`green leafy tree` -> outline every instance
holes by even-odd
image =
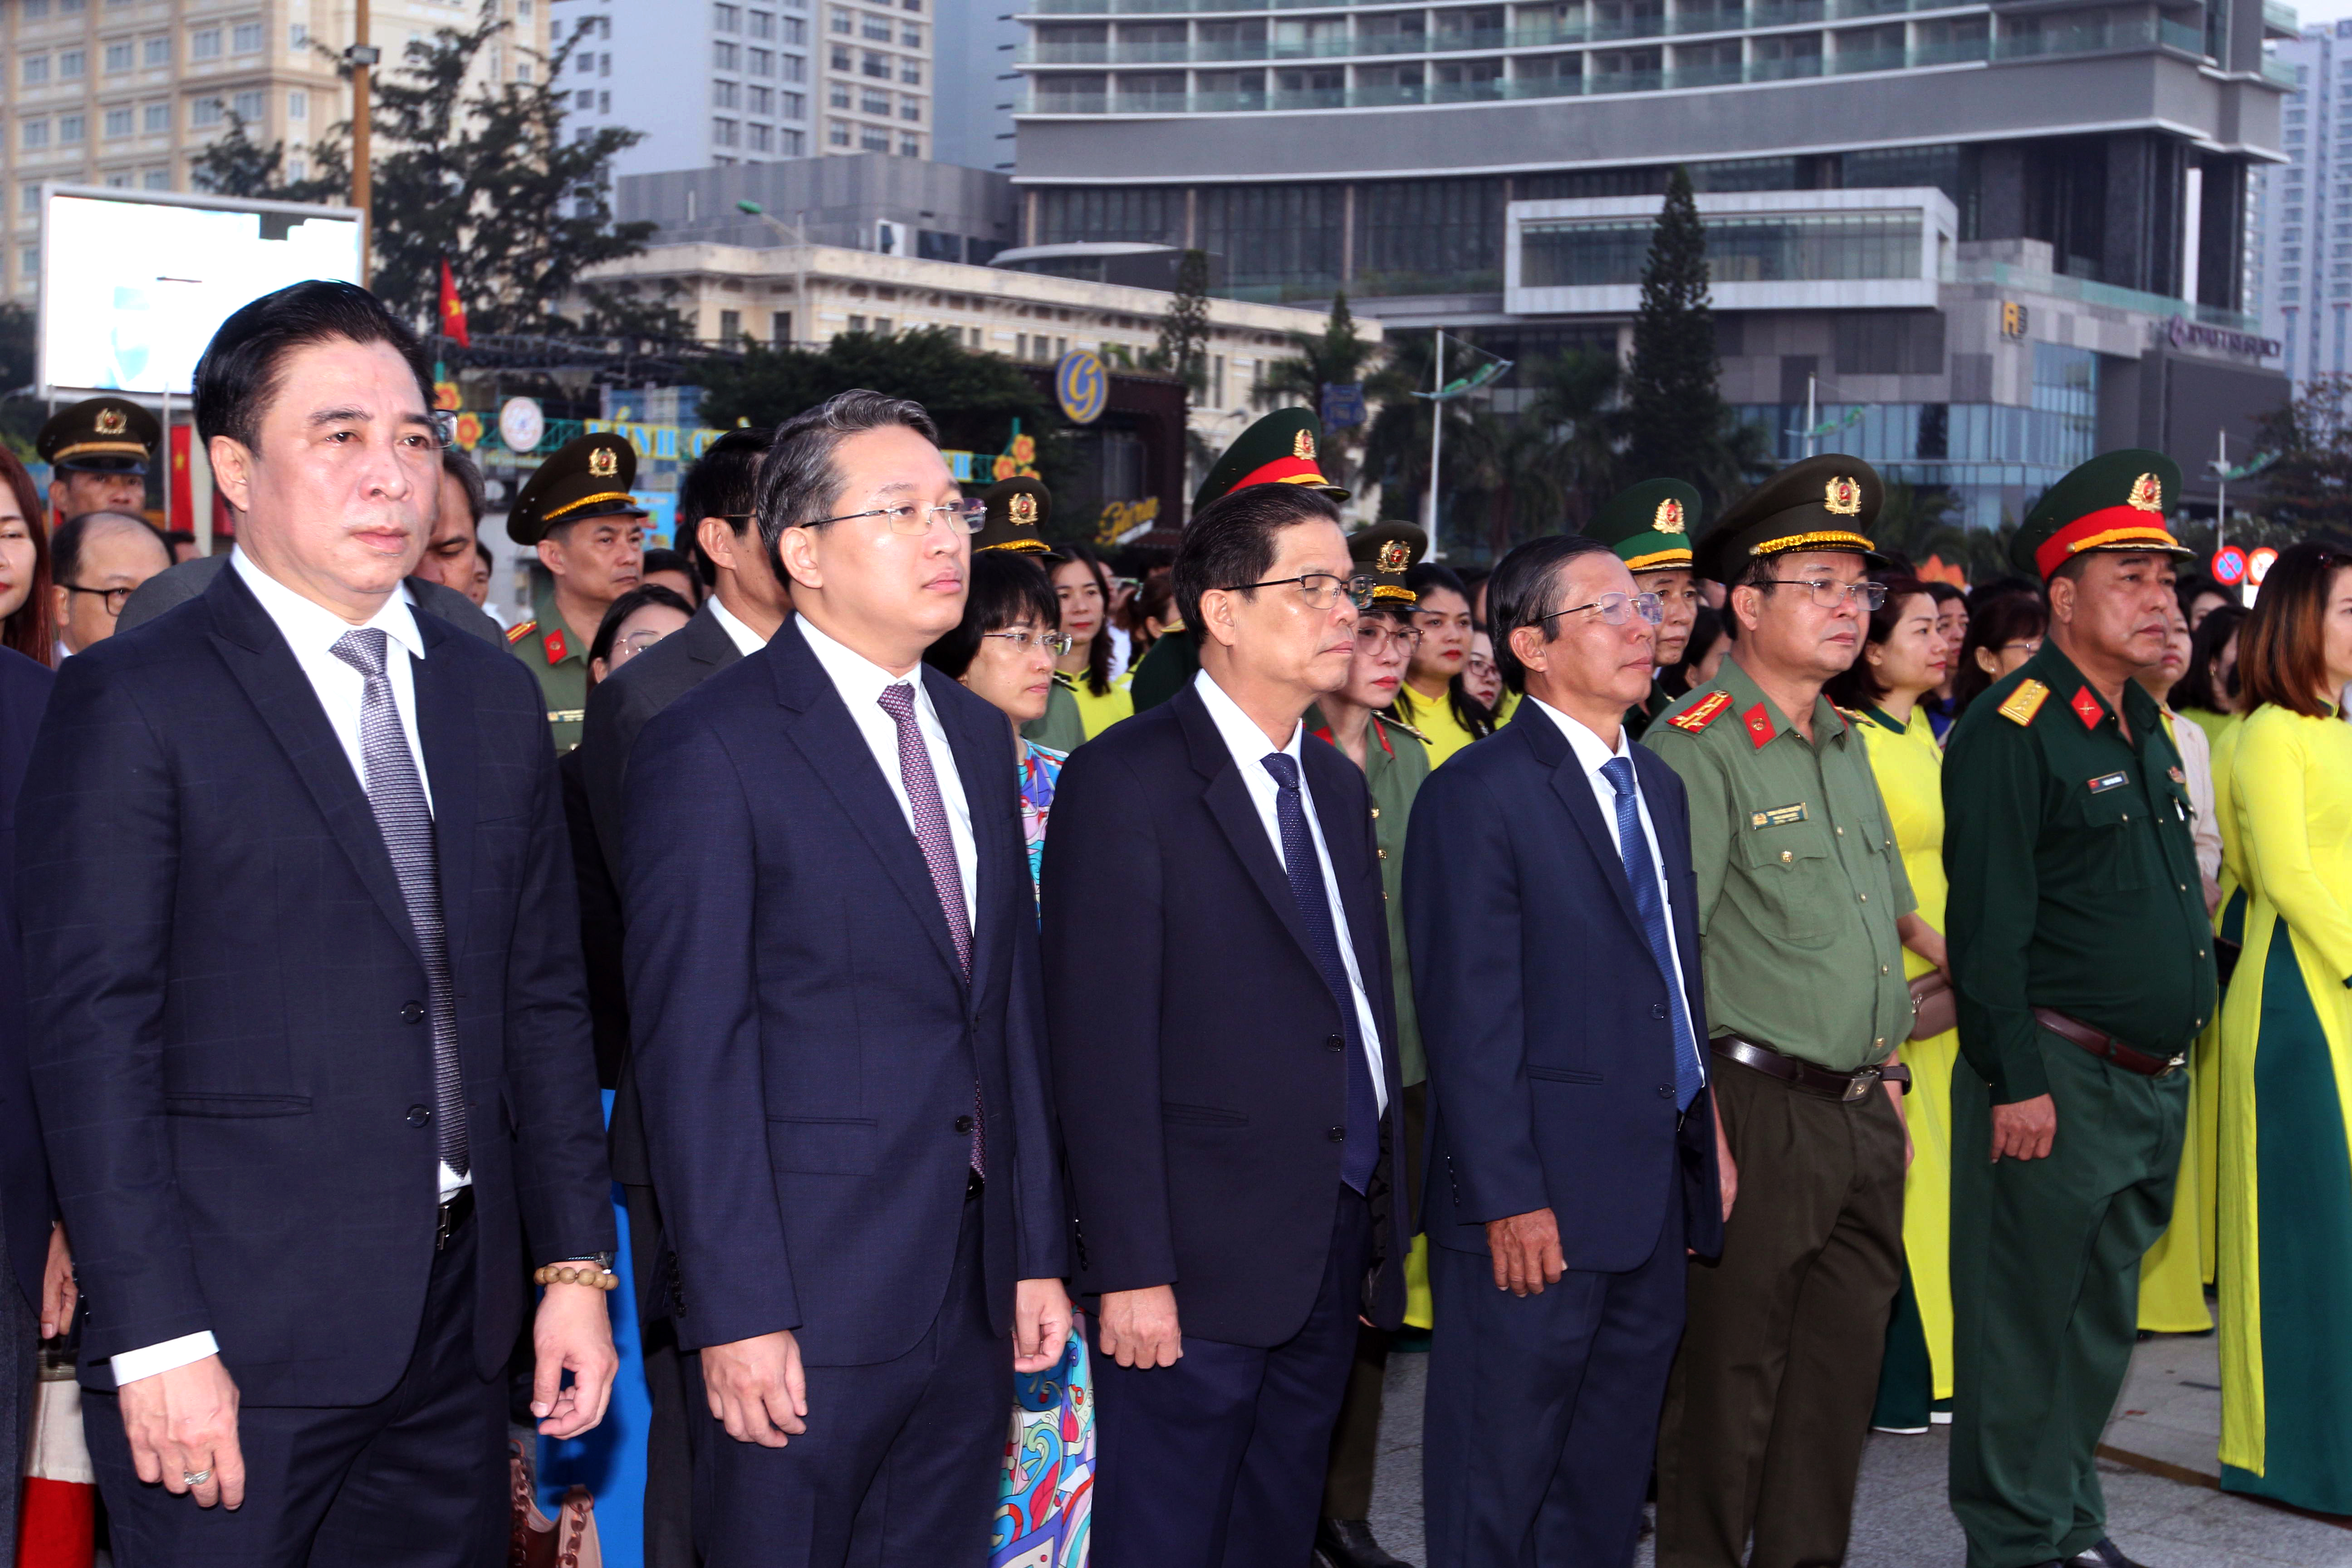
[[[1206,379],[1206,347],[1209,333],[1208,314],[1209,266],[1206,251],[1187,248],[1180,260],[1176,289],[1160,328],[1157,347],[1149,357],[1154,368],[1166,369],[1181,377],[1195,397],[1204,389]]]
[[[1720,463],[1712,460],[1725,436],[1725,408],[1718,388],[1719,368],[1710,304],[1706,238],[1686,171],[1677,165],[1671,174],[1643,271],[1626,395],[1626,466],[1635,479],[1678,478],[1722,498]]]
[[[1425,396],[1412,395],[1412,389],[1426,389],[1433,384],[1434,334],[1412,333],[1391,336],[1383,378],[1391,378],[1396,393],[1372,410],[1365,443],[1364,475],[1384,486],[1382,511],[1390,517],[1425,518],[1433,409],[1444,409],[1444,444],[1449,450],[1469,437],[1470,414],[1460,396],[1439,404]],[[1449,495],[1460,488],[1450,459],[1446,459]]]
[[[1291,334],[1293,355],[1269,363],[1253,396],[1261,407],[1297,404],[1319,410],[1325,386],[1360,384],[1362,388],[1369,418],[1374,405],[1407,395],[1411,389],[1395,372],[1385,368],[1388,356],[1381,343],[1359,335],[1344,293],[1340,293],[1321,332]],[[1367,437],[1369,426],[1326,431],[1322,458],[1328,477],[1346,487]]]
[[[919,401],[940,427],[943,446],[993,457],[1008,445],[1013,421],[1038,442],[1040,468],[1049,486],[1068,481],[1071,468],[1057,434],[1064,424],[1047,392],[1009,360],[963,348],[954,329],[930,328],[887,336],[871,333],[843,333],[821,350],[751,346],[739,357],[713,357],[697,372],[705,389],[701,408],[704,423],[725,427],[740,421],[772,426],[841,391],[864,388]],[[1076,529],[1083,519],[1057,519]]]
[[[1559,487],[1563,523],[1579,531],[1593,512],[1620,488],[1622,411],[1616,405],[1623,372],[1614,356],[1598,352],[1573,351],[1538,363],[1527,374],[1525,384],[1532,395],[1524,416],[1551,432],[1555,448],[1550,461]]]
[[[1489,559],[1498,559],[1523,539],[1558,529],[1570,491],[1563,444],[1552,429],[1529,416],[1499,414],[1489,407],[1468,408],[1458,444],[1445,457],[1450,487],[1468,492],[1483,510]],[[1465,537],[1464,528],[1447,530],[1457,542]]]
[[[308,149],[309,172],[303,179],[289,179],[286,165],[288,148],[283,139],[263,145],[253,139],[248,121],[232,110],[227,112],[228,129],[215,139],[191,163],[191,183],[196,189],[219,195],[303,203],[329,204],[347,202],[351,187],[348,148],[348,122],[341,123]]]
[[[2263,512],[2298,537],[2323,530],[2352,533],[2352,376],[2332,374],[2311,377],[2304,395],[2280,406],[2260,422],[2258,449],[2277,455],[2275,459],[2259,477]],[[2230,531],[2233,542],[2263,543],[2233,521]]]

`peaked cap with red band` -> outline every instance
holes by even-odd
[[[1349,499],[1349,492],[1328,480],[1319,468],[1324,441],[1318,419],[1310,409],[1286,407],[1265,416],[1243,432],[1213,466],[1192,499],[1193,512],[1234,491],[1258,484],[1283,483],[1307,486],[1339,502]]]
[[[2048,489],[2022,522],[2011,546],[2013,563],[2044,583],[2070,560],[2086,552],[2153,552],[2186,557],[2193,553],[2168,531],[2168,516],[2179,499],[2182,474],[2178,465],[2159,452],[2145,449],[2124,449],[2101,455],[2081,465]]]

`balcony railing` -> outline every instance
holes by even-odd
[[[1657,14],[1610,18],[1584,17],[1512,30],[1511,37],[1529,36],[1531,41],[1582,42],[1633,37],[1656,37],[1826,23],[1935,11],[1984,9],[1982,0],[1750,0],[1703,8],[1685,6],[1672,16]],[[1346,10],[1359,0],[1035,0],[1024,15],[1034,16],[1101,16],[1254,13],[1306,9]],[[1387,46],[1387,52],[1492,47],[1477,43],[1444,44],[1430,40],[1502,36],[1498,33],[1439,33],[1376,35],[1413,41]],[[1384,52],[1380,47],[1363,47],[1364,34],[1350,53]],[[1094,63],[1038,60],[1030,63]]]

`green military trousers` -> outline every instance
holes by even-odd
[[[1955,1309],[1955,1401],[1949,1479],[1951,1507],[1968,1534],[1968,1568],[2026,1568],[2078,1553],[2106,1536],[2104,1501],[2094,1452],[2122,1386],[2135,1343],[2140,1259],[2168,1224],[2184,1135],[2189,1075],[2149,1078],[2111,1065],[2046,1031],[2038,1036],[2058,1122],[2051,1155],[2042,1160],[1991,1162],[1990,1089],[1963,1058],[1954,1073],[1951,1277]]]

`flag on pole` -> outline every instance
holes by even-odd
[[[445,257],[441,263],[439,310],[443,334],[454,339],[461,347],[471,348],[465,308],[458,295],[450,266]]]

